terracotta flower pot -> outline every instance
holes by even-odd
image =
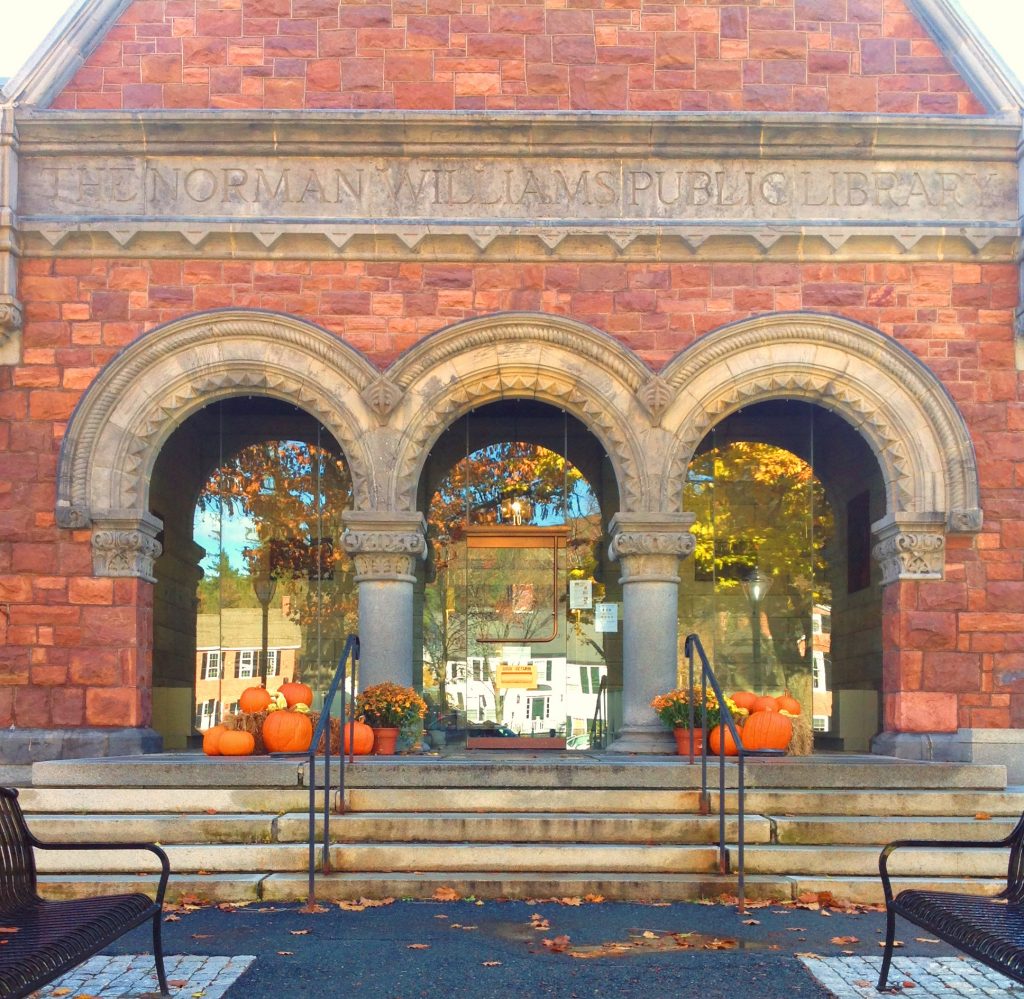
[[[374,728],[374,742],[373,755],[392,755],[396,753],[397,742],[399,737],[400,729],[396,727],[389,727],[385,728]]]
[[[692,730],[684,727],[675,727],[673,731],[677,747],[677,754],[687,756],[698,755],[702,752],[703,744],[703,729]]]

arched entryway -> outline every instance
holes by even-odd
[[[421,636],[417,678],[429,706],[428,725],[438,746],[473,745],[486,738],[528,739],[524,746],[579,749],[605,746],[621,720],[622,662],[621,586],[607,550],[607,522],[618,507],[618,487],[604,448],[578,419],[553,406],[528,399],[505,399],[474,409],[452,424],[435,444],[423,472],[419,498],[426,515],[430,553],[422,584]]]

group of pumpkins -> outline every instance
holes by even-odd
[[[314,693],[308,685],[296,682],[284,683],[274,695],[264,687],[249,687],[242,692],[239,702],[239,711],[244,714],[268,712],[260,730],[267,752],[305,752],[309,750],[313,734],[313,728],[309,713]],[[222,723],[207,730],[203,737],[203,750],[208,756],[250,756],[255,751],[256,741],[253,733],[237,728],[232,728]]]
[[[799,715],[801,711],[800,703],[787,692],[777,697],[766,695],[760,696],[748,691],[740,691],[731,695],[731,700],[740,708],[749,712],[741,727],[741,741],[745,750],[754,751],[767,749],[786,750],[793,736],[792,718]],[[721,754],[723,742],[726,756],[738,756],[738,750],[730,730],[717,725],[708,732],[708,748],[712,754]]]

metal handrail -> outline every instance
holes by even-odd
[[[607,676],[602,676],[597,693],[594,716],[591,727],[592,740],[599,743],[599,748],[605,749],[607,740]]]
[[[688,660],[690,730],[693,731],[695,719],[694,706],[694,655],[699,656],[701,664],[701,705],[705,704],[705,692],[709,684],[721,706],[719,728],[719,874],[729,874],[729,860],[725,842],[725,760],[724,745],[725,731],[727,727],[737,748],[737,855],[736,860],[738,912],[745,913],[745,889],[744,856],[745,778],[744,759],[753,753],[744,749],[738,728],[729,711],[725,709],[725,697],[697,634],[690,634],[685,639],[684,652]],[[703,737],[701,755],[701,787],[700,806],[701,814],[710,814],[707,775],[707,714],[702,709],[701,718]],[[781,751],[758,751],[756,755],[781,755]],[[691,740],[690,762],[693,763],[693,745]]]
[[[330,759],[331,755],[330,720],[331,707],[339,689],[341,693],[339,715],[341,726],[341,735],[339,765],[339,779],[340,811],[344,813],[345,775],[345,735],[346,689],[345,685],[346,665],[351,655],[352,663],[352,696],[353,702],[360,654],[360,641],[358,635],[350,634],[347,638],[333,678],[325,698],[311,744],[308,758],[309,814],[308,904],[312,906],[315,902],[315,884],[314,877],[316,865],[315,823],[316,809],[316,761],[318,747],[322,737],[324,742],[324,781],[322,870],[325,874],[330,872],[330,841],[329,822],[331,794]],[[350,736],[350,749],[354,751],[354,738]]]

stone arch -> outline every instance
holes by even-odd
[[[366,431],[376,422],[360,395],[379,374],[361,354],[325,330],[287,316],[272,313],[229,310],[199,314],[151,330],[121,352],[102,371],[78,403],[64,437],[58,467],[57,521],[61,527],[92,527],[98,574],[151,576],[152,559],[159,551],[154,538],[160,526],[148,512],[149,477],[160,449],[172,431],[191,414],[213,402],[232,396],[257,393],[293,403],[320,421],[341,445],[350,467],[356,504],[366,506],[372,489],[365,447]]]
[[[615,472],[623,510],[643,510],[653,499],[645,452],[652,444],[661,450],[649,411],[638,398],[652,374],[634,354],[606,334],[569,319],[539,314],[501,314],[460,322],[434,334],[402,355],[387,372],[388,390],[380,395],[397,402],[389,419],[398,436],[390,491],[396,510],[414,510],[420,473],[430,448],[447,426],[470,410],[493,401],[510,398],[531,398],[564,408],[591,430],[605,448]]]
[[[933,525],[939,531],[975,532],[982,527],[976,457],[964,419],[946,389],[926,366],[892,338],[860,323],[834,316],[801,312],[766,316],[733,324],[706,335],[671,361],[660,375],[673,401],[664,409],[663,424],[673,437],[666,480],[666,505],[681,495],[687,464],[707,431],[729,413],[759,401],[782,397],[811,401],[838,414],[859,431],[875,453],[885,481],[887,521]]]

